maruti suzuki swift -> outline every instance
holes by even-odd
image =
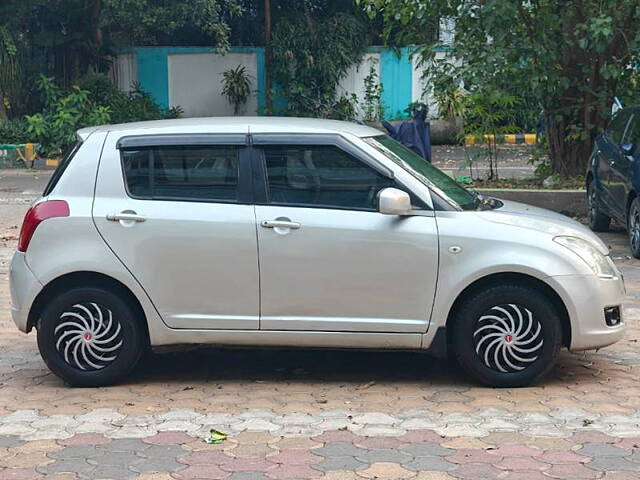
[[[188,344],[421,350],[456,359],[477,382],[499,387],[526,386],[550,371],[562,347],[575,351],[604,347],[621,339],[625,328],[622,312],[624,282],[601,240],[587,228],[565,216],[517,203],[484,198],[462,187],[407,148],[372,128],[345,122],[309,119],[240,117],[159,121],[80,129],[76,147],[60,164],[43,194],[27,212],[10,270],[13,320],[23,333],[36,329],[39,351],[50,370],[73,386],[102,386],[123,380],[148,348],[174,344]]]

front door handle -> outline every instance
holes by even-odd
[[[300,229],[301,225],[300,223],[285,220],[281,220],[275,219],[277,220],[266,220],[261,222],[261,226],[265,228],[277,228],[290,229],[295,230]]]
[[[142,222],[146,221],[145,217],[137,214],[134,212],[125,211],[117,214],[107,214],[106,219],[110,221]]]

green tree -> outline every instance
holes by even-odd
[[[450,54],[461,63],[434,62],[433,44],[419,50],[429,75],[450,75],[472,92],[515,83],[532,93],[543,110],[546,123],[552,169],[564,177],[584,173],[594,139],[608,121],[613,98],[620,91],[625,89],[638,65],[640,52],[640,3],[636,0],[529,0],[357,0],[371,16],[382,15],[385,21],[398,22],[413,30],[420,26],[432,24],[434,18],[452,17],[456,23],[455,41]]]

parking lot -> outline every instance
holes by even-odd
[[[0,479],[67,478],[221,479],[310,478],[341,479],[377,478],[456,479],[615,479],[640,478],[640,356],[638,350],[640,307],[640,262],[629,257],[625,234],[620,228],[602,236],[626,278],[627,296],[624,313],[629,329],[624,341],[600,351],[574,354],[563,351],[558,365],[544,382],[526,389],[487,389],[470,383],[454,365],[412,352],[303,351],[270,349],[192,349],[150,355],[127,384],[106,388],[72,390],[47,370],[38,353],[34,334],[24,336],[15,329],[9,315],[8,262],[17,241],[20,221],[30,201],[41,191],[49,173],[0,173]],[[228,439],[212,446],[203,441],[212,427],[228,434]]]

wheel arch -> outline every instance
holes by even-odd
[[[535,277],[522,273],[508,272],[491,274],[475,280],[461,291],[456,298],[448,314],[446,325],[447,337],[447,345],[451,345],[451,340],[449,336],[452,330],[451,325],[457,309],[466,297],[490,285],[495,285],[499,283],[510,285],[520,285],[529,287],[535,289],[550,299],[557,310],[561,320],[562,340],[562,345],[568,347],[571,343],[571,326],[569,314],[563,300],[560,296],[553,288],[543,281]]]
[[[140,302],[133,292],[125,285],[121,282],[107,275],[101,273],[86,271],[78,271],[62,275],[52,280],[46,284],[33,301],[27,320],[27,332],[35,327],[48,301],[62,291],[81,286],[94,286],[103,288],[119,294],[126,298],[137,313],[136,318],[143,330],[147,344],[150,340],[147,319],[143,308]]]

